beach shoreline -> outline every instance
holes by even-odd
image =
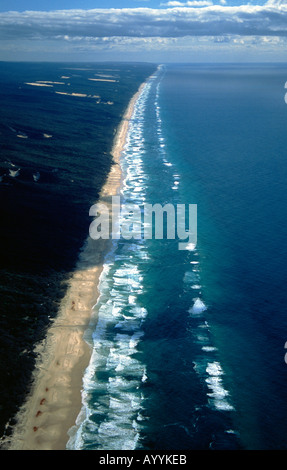
[[[62,302],[56,319],[48,330],[45,340],[36,346],[38,357],[33,377],[33,383],[28,397],[18,413],[12,436],[8,437],[4,446],[8,450],[66,450],[66,446],[69,439],[69,430],[74,427],[82,406],[81,396],[84,372],[89,363],[92,351],[84,336],[89,326],[92,315],[92,308],[97,301],[99,280],[103,269],[104,259],[111,245],[111,240],[93,240],[88,237],[81,251],[77,265],[69,283],[67,292]],[[114,162],[112,166],[106,182],[102,189],[98,203],[108,204],[112,196],[117,195],[121,184],[120,156],[126,141],[129,123],[134,109],[135,104],[146,83],[145,81],[131,99],[115,136],[112,152]]]

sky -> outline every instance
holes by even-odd
[[[174,62],[285,62],[287,57],[287,0],[94,0],[0,0],[0,60],[9,61],[122,61],[143,61],[159,63]]]

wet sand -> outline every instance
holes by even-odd
[[[93,240],[88,237],[79,257],[77,267],[70,281],[68,290],[61,304],[59,313],[53,324],[48,331],[45,341],[36,347],[39,354],[34,376],[33,385],[27,400],[19,412],[13,434],[6,446],[7,450],[65,450],[69,438],[68,431],[74,426],[82,405],[81,396],[84,372],[89,363],[92,350],[83,337],[89,325],[92,313],[92,308],[95,304],[99,293],[97,288],[103,267],[104,258],[110,246],[111,240]],[[113,195],[118,194],[121,181],[120,156],[124,146],[129,123],[135,103],[144,85],[143,83],[130,102],[116,135],[113,150],[114,165],[102,190],[99,202],[107,203]]]

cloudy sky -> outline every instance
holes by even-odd
[[[204,62],[217,61],[221,62],[268,61],[287,61],[287,0],[250,0],[244,4],[244,0],[68,0],[0,0],[0,60],[48,60],[88,61],[107,60],[169,62]]]

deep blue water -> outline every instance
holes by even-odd
[[[84,378],[83,408],[76,433],[72,429],[68,449],[287,449],[287,366],[284,360],[287,328],[285,283],[287,276],[286,249],[286,192],[287,106],[284,100],[287,67],[282,65],[251,65],[165,65],[147,84],[136,105],[122,159],[122,168],[125,180],[121,190],[122,203],[146,204],[197,204],[197,245],[194,250],[178,250],[178,240],[136,239],[115,241],[112,252],[108,254],[100,286],[101,295],[94,309],[97,322],[92,333],[93,356]]]

